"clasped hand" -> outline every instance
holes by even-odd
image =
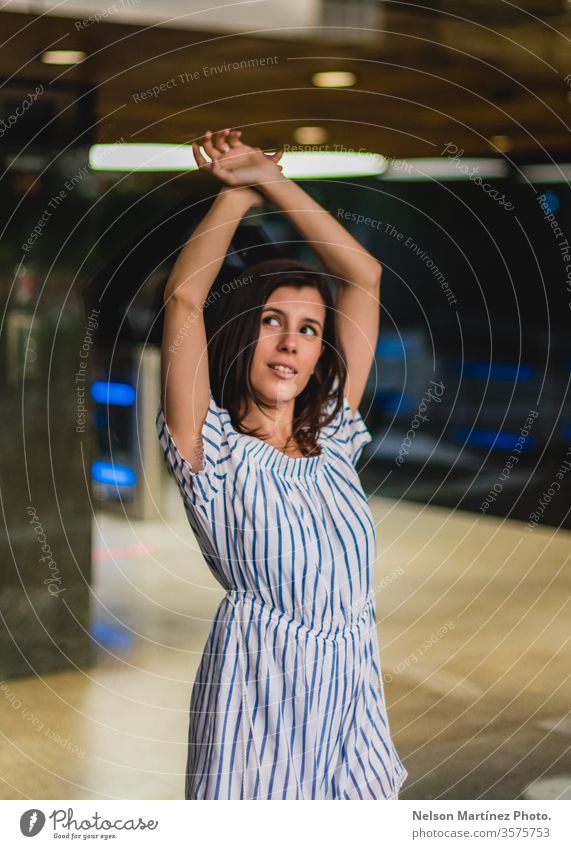
[[[202,153],[197,142],[191,144],[198,168],[208,170],[228,187],[260,187],[269,182],[282,179],[282,167],[278,164],[284,151],[278,151],[271,155],[267,155],[259,148],[248,146],[240,141],[241,131],[224,129],[213,134],[210,130],[205,133],[201,146],[212,161],[208,161]],[[257,193],[259,201],[264,198]]]

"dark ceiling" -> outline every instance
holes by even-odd
[[[387,2],[382,5],[381,29],[359,44],[305,36],[297,40],[171,29],[161,26],[132,26],[108,22],[77,29],[73,19],[0,12],[3,46],[0,54],[1,96],[16,86],[42,83],[53,96],[63,90],[80,95],[94,125],[89,141],[189,142],[208,128],[241,127],[245,140],[266,147],[293,143],[293,131],[300,125],[323,126],[329,133],[328,144],[376,151],[391,157],[435,156],[450,140],[470,156],[497,153],[492,137],[509,137],[500,143],[514,160],[568,159],[571,155],[569,124],[571,109],[571,59],[571,5],[565,0],[520,0],[518,5],[500,0],[433,0],[430,7],[408,2]],[[317,89],[310,83],[313,72],[332,69],[352,70],[358,77],[355,87],[345,89]],[[46,48],[83,49],[89,57],[73,68],[42,64],[39,57]],[[146,97],[140,93],[162,84],[163,91]],[[223,67],[237,62],[251,65],[235,69]]]

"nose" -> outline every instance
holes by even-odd
[[[279,344],[280,349],[286,349],[290,351],[295,351],[297,346],[297,335],[294,331],[289,332],[285,331],[280,337]]]

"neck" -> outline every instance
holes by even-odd
[[[241,420],[241,425],[248,429],[258,429],[264,434],[263,438],[271,444],[282,447],[286,445],[292,434],[294,414],[295,399],[290,399],[286,401],[278,401],[260,410],[253,402],[249,402],[245,417]]]

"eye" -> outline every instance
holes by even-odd
[[[266,323],[273,320],[279,322],[279,318],[276,316],[269,315],[262,318],[262,323]],[[313,326],[309,325],[304,325],[301,332],[306,329],[310,330],[313,335],[316,336],[318,335],[316,330]],[[303,335],[308,335],[304,333]]]

